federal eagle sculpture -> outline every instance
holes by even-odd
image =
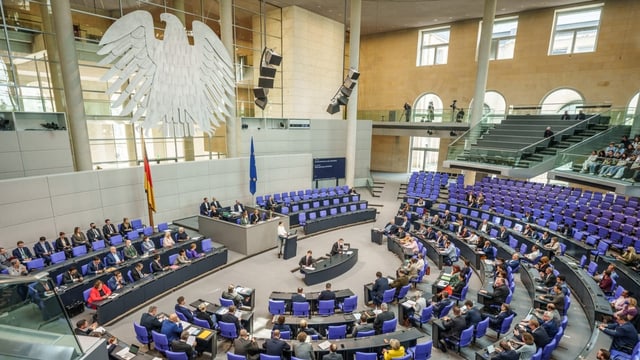
[[[206,25],[199,21],[192,21],[193,47],[189,43],[187,34],[180,19],[169,13],[160,14],[160,19],[166,24],[162,41],[156,38],[152,14],[138,10],[123,16],[110,26],[100,41],[98,55],[104,56],[99,65],[113,64],[102,78],[103,82],[116,78],[106,91],[109,96],[121,92],[112,104],[112,108],[122,107],[121,116],[132,114],[131,121],[135,123],[145,117],[142,127],[146,129],[164,126],[167,131],[178,136],[194,136],[195,126],[204,132],[210,134],[233,113],[235,102],[235,82],[232,58],[216,34]]]

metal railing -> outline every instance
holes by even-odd
[[[489,129],[493,128],[496,124],[500,124],[506,115],[489,113],[484,115],[480,122],[472,127],[454,140],[449,144],[447,156],[447,160],[454,160],[466,150],[470,150],[472,144],[475,144],[480,137]]]

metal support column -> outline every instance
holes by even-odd
[[[351,94],[349,100],[349,104],[347,107],[347,130],[346,163],[346,185],[353,187],[355,183],[357,126],[358,90],[359,86],[356,85]],[[350,0],[350,35],[349,39],[350,45],[349,62],[350,68],[359,69],[359,52],[361,24],[361,0]]]

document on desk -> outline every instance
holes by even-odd
[[[124,348],[115,354],[122,358],[126,360],[129,360],[135,357],[137,355],[135,354],[134,354],[129,351],[129,347],[126,347]]]
[[[323,350],[327,350],[330,346],[331,344],[332,343],[328,341],[324,341],[320,343],[319,342],[318,347]]]
[[[107,297],[109,298],[107,299],[112,299],[116,298],[119,294],[120,293],[113,293]]]
[[[346,254],[349,255],[353,254],[353,251],[346,251]]]
[[[404,306],[407,307],[413,307],[416,303],[416,302],[412,300],[408,300],[401,304]]]
[[[212,332],[208,330],[203,330],[196,336],[201,339],[205,339],[210,336]]]
[[[303,266],[303,269],[308,270],[315,270],[315,267],[311,266]]]
[[[239,320],[242,317],[243,313],[241,310],[237,310],[234,314]]]
[[[229,311],[228,308],[224,307],[222,307],[218,309],[215,313],[218,315],[223,315],[227,313]]]
[[[198,329],[194,327],[191,327],[187,329],[187,331],[189,334],[190,335],[194,335],[197,331],[198,333]]]
[[[185,321],[183,321],[181,320],[180,322],[182,326],[183,329],[185,329],[189,328],[191,324],[189,322]]]
[[[192,335],[190,335],[187,340],[186,343],[193,346],[194,345],[196,341],[196,337]]]
[[[446,281],[440,280],[437,284],[438,287],[446,287],[449,283],[450,282]]]

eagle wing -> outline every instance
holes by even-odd
[[[230,54],[215,33],[206,25],[199,21],[193,21],[194,55],[199,68],[194,70],[199,72],[199,78],[197,94],[199,104],[198,109],[201,113],[193,117],[200,120],[198,125],[203,132],[210,133],[232,114],[235,103],[235,78],[233,64]]]
[[[106,92],[109,96],[117,92],[122,91],[118,97],[112,104],[112,108],[122,106],[121,116],[130,114],[135,110],[131,122],[137,121],[144,114],[148,107],[150,93],[157,67],[154,58],[155,51],[161,41],[155,38],[153,18],[151,14],[145,11],[138,10],[125,15],[112,24],[102,38],[99,45],[102,46],[96,54],[105,56],[99,63],[99,65],[113,64],[110,70],[105,73],[101,80],[108,81],[114,77],[118,78],[111,85]]]

